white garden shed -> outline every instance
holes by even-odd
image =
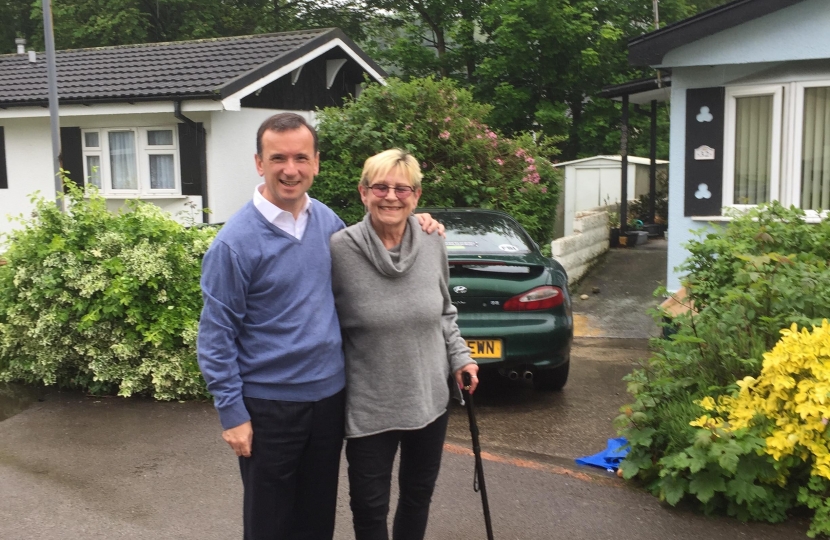
[[[555,237],[568,236],[572,234],[573,223],[576,213],[621,202],[621,155],[599,155],[587,158],[555,164],[557,168],[564,169],[564,183],[557,214],[557,222]],[[635,200],[641,195],[649,193],[649,176],[650,160],[647,158],[628,156],[628,189],[627,200]],[[667,170],[668,161],[656,160],[657,170]]]

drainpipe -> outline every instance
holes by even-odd
[[[198,129],[197,123],[182,114],[182,109],[181,107],[182,103],[179,99],[178,101],[174,101],[174,117],[186,124],[194,130]]]

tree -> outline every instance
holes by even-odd
[[[357,192],[357,184],[365,159],[379,152],[394,147],[402,148],[418,158],[424,175],[421,206],[496,208],[509,211],[540,245],[550,240],[559,186],[559,176],[546,157],[551,149],[543,144],[536,144],[528,135],[517,140],[506,139],[482,123],[490,107],[474,101],[471,93],[447,79],[425,78],[406,82],[389,78],[387,86],[370,84],[356,100],[347,102],[343,108],[328,108],[320,112],[318,130],[320,137],[321,171],[310,191],[313,196],[325,202],[348,223],[355,223],[365,214]]]
[[[66,0],[52,4],[56,48],[63,49],[171,41],[254,34],[336,26],[341,28],[354,39],[362,39],[368,12],[360,9],[357,0],[330,0],[324,3],[307,0]],[[15,32],[25,37],[37,48],[43,49],[42,9],[40,0],[36,0],[28,9],[29,25],[19,25]],[[0,3],[0,15],[3,8]]]
[[[42,20],[36,21],[30,18],[31,7],[26,1],[20,0],[0,0],[0,33],[0,54],[4,54],[11,53],[16,51],[15,42],[15,38],[23,38],[29,40],[39,23],[42,27]]]
[[[389,62],[403,77],[435,75],[446,78],[451,77],[472,82],[477,64],[481,54],[481,40],[476,37],[479,15],[487,0],[367,0],[366,4],[369,9],[385,10],[386,14],[379,15],[372,26],[370,47],[380,60]]]
[[[617,106],[594,97],[605,86],[654,75],[653,70],[629,66],[627,56],[627,39],[654,30],[653,3],[649,0],[495,0],[482,10],[483,31],[489,36],[487,54],[479,69],[479,83],[476,88],[477,98],[496,105],[488,121],[509,134],[526,131],[540,132],[550,135],[567,135],[567,141],[561,146],[563,159],[573,159],[597,153],[617,153],[620,138],[604,136],[614,131],[607,128],[619,124],[620,113]],[[694,15],[700,8],[686,0],[664,0],[660,5],[660,18],[665,24]],[[638,133],[647,133],[645,118],[634,116],[631,142],[636,146]],[[724,1],[705,0],[696,3],[708,8]],[[665,111],[661,110],[661,126],[668,126]],[[667,137],[667,128],[661,132]]]

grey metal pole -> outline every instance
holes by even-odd
[[[60,174],[60,158],[61,150],[59,132],[59,114],[56,65],[56,58],[53,30],[53,26],[50,0],[43,0],[43,15],[48,83],[48,94],[50,118],[52,151],[56,204],[59,209],[63,209],[62,200],[59,195],[63,193],[63,183]]]

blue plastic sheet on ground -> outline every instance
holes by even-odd
[[[593,455],[575,459],[576,463],[580,465],[585,465],[603,468],[609,471],[616,471],[620,463],[630,450],[627,440],[624,437],[608,439],[607,446],[605,450]]]

